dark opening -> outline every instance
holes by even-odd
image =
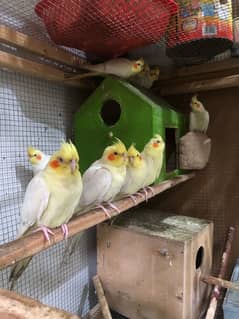
[[[202,265],[204,254],[204,248],[201,246],[198,250],[197,252],[195,264],[196,269],[197,269]]]
[[[106,101],[105,101],[101,109],[101,117],[106,125],[109,126],[111,126],[115,124],[119,120],[121,113],[121,108],[119,103],[114,100],[108,100]]]
[[[177,144],[177,129],[173,128],[166,128],[166,168],[166,172],[170,172],[173,171],[178,168],[177,161],[178,163]]]

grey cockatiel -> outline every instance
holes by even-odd
[[[195,131],[199,132],[206,133],[208,128],[209,122],[209,114],[206,110],[201,102],[197,99],[197,95],[194,95],[191,100],[191,101],[190,105],[192,110],[190,113],[190,119],[189,130],[191,131]]]
[[[117,58],[105,62],[93,65],[94,64],[83,64],[79,67],[82,69],[90,71],[92,71],[88,73],[80,74],[73,76],[70,77],[69,80],[75,79],[79,79],[87,77],[95,76],[100,75],[106,75],[106,74],[118,76],[118,77],[127,79],[136,74],[137,74],[143,70],[144,65],[144,61],[143,59],[135,60],[132,61],[128,59],[124,58]]]

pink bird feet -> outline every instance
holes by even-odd
[[[107,217],[110,218],[112,217],[110,213],[109,209],[108,209],[103,205],[101,204],[99,205],[95,208],[99,208],[102,209]],[[118,208],[117,206],[110,202],[106,202],[105,204],[106,204],[112,208],[119,213],[121,212]]]
[[[61,227],[64,237],[65,240],[67,240],[69,233],[68,227],[67,224],[62,224]]]
[[[145,200],[147,203],[148,199],[148,192],[151,191],[153,196],[155,193],[153,188],[149,186],[147,186],[143,188],[142,189],[141,193],[142,191],[145,195]]]
[[[42,231],[45,238],[49,243],[50,241],[50,235],[51,235],[55,236],[54,235],[53,231],[49,228],[43,225],[40,225],[37,229],[32,232],[35,232]]]

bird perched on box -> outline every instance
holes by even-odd
[[[138,195],[136,194],[143,186],[146,178],[147,172],[147,167],[145,159],[141,156],[140,152],[136,149],[134,145],[131,145],[128,150],[128,161],[125,181],[119,193],[116,198],[117,199],[128,196],[131,197],[136,205],[136,201],[134,195]]]
[[[93,65],[94,64],[84,64],[80,65],[80,68],[86,70],[90,71],[92,72],[77,75],[69,77],[69,78],[65,80],[74,80],[83,78],[88,77],[100,75],[113,75],[126,79],[142,71],[144,66],[144,60],[140,59],[132,61],[128,59],[124,58],[117,58],[105,62]]]
[[[45,154],[39,150],[34,148],[35,147],[30,146],[27,150],[28,158],[33,170],[33,175],[35,175],[39,172],[43,170],[47,165],[50,159],[50,156]]]
[[[18,231],[18,238],[28,234],[37,227],[36,231],[42,231],[46,240],[50,241],[50,235],[54,235],[50,228],[61,226],[65,239],[68,235],[68,228],[66,224],[72,216],[76,207],[79,202],[82,190],[82,182],[78,164],[79,162],[79,155],[74,145],[70,142],[68,143],[64,142],[56,153],[52,155],[48,164],[44,170],[35,175],[28,185],[25,194],[23,204],[21,211],[21,219]],[[11,290],[15,281],[19,278],[30,262],[32,257],[27,257],[14,265],[10,273]]]
[[[149,67],[149,65],[147,64],[145,64],[143,70],[139,73],[135,75],[130,78],[130,82],[135,85],[139,86],[143,88],[150,89],[155,81],[158,80],[160,72],[160,71],[159,67],[155,66],[156,67]]]
[[[146,163],[147,169],[147,173],[146,178],[142,187],[146,188],[155,182],[155,180],[159,177],[162,167],[163,161],[163,157],[165,146],[165,144],[162,138],[159,134],[155,134],[145,146],[143,151],[141,154]],[[145,193],[146,195],[147,197],[147,193]]]
[[[209,114],[206,110],[201,102],[197,99],[197,95],[194,95],[191,100],[190,106],[191,106],[190,118],[189,129],[191,131],[195,131],[199,132],[206,133],[208,128],[209,122]]]

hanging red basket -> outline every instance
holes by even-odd
[[[177,12],[178,8],[177,4],[172,0],[75,0],[42,0],[35,6],[35,12],[44,22],[51,39],[57,44],[75,48],[106,58],[115,57],[123,54],[132,49],[156,42],[160,39],[166,30],[170,20],[171,16]]]

